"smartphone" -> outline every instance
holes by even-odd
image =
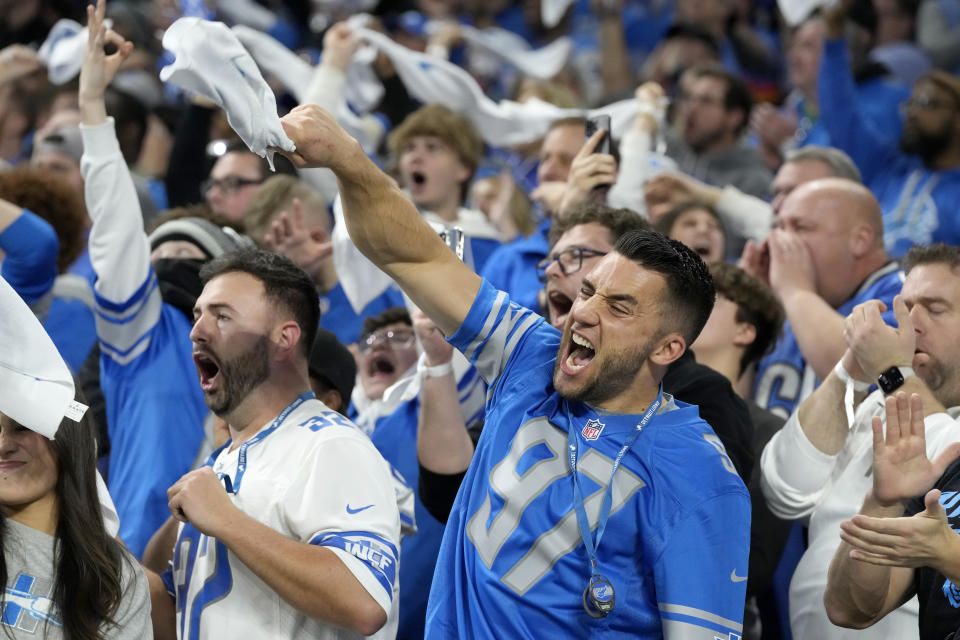
[[[597,115],[592,117],[587,118],[585,124],[585,139],[592,137],[598,130],[603,129],[606,133],[596,147],[595,153],[610,154],[611,150],[610,136],[611,120],[609,115]]]

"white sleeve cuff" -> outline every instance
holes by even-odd
[[[83,141],[83,153],[91,157],[103,157],[116,153],[120,153],[119,143],[114,130],[115,126],[113,117],[108,117],[106,121],[97,125],[87,125],[82,123],[79,125]]]

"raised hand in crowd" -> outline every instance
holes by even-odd
[[[85,51],[81,69],[78,94],[83,123],[89,125],[101,124],[107,117],[104,99],[105,90],[116,74],[120,66],[133,51],[134,45],[112,30],[107,28],[104,22],[106,7],[105,0],[98,0],[96,6],[87,5],[88,29],[88,43]],[[107,44],[114,45],[116,50],[108,56],[103,49]]]
[[[798,291],[817,292],[815,267],[808,247],[795,232],[783,229],[775,229],[770,234],[766,242],[769,255],[769,284],[781,300]]]
[[[281,211],[271,225],[270,229],[263,238],[264,244],[272,251],[288,258],[307,273],[313,281],[319,283],[321,276],[321,268],[325,260],[331,256],[333,251],[329,235],[321,228],[309,229],[305,221],[302,205],[298,197],[291,200],[291,212]]]
[[[850,349],[855,357],[867,380],[875,380],[881,372],[893,366],[911,366],[914,358],[916,338],[913,322],[901,295],[897,295],[893,300],[894,312],[898,327],[887,325],[881,315],[887,308],[883,301],[873,300],[857,305],[844,321],[844,336]]]
[[[767,241],[760,242],[750,239],[746,243],[738,264],[738,266],[752,276],[770,286],[770,253]]]
[[[611,154],[596,153],[596,149],[602,139],[611,133],[601,128],[593,134],[584,144],[573,160],[563,196],[558,212],[563,215],[589,199],[595,188],[612,186],[617,181],[617,162]]]
[[[43,67],[36,53],[28,47],[20,44],[12,44],[0,50],[0,88],[23,77],[38,71]]]
[[[344,22],[340,22],[329,28],[323,37],[323,51],[321,59],[321,65],[336,68],[343,72],[347,70],[355,53],[360,45],[360,41],[351,28]]]
[[[950,463],[960,455],[960,442],[951,444],[933,461],[928,460],[923,402],[920,395],[900,392],[886,398],[885,405],[887,420],[885,434],[880,416],[873,417],[873,498],[882,506],[897,506],[905,500],[922,495],[931,488]]]

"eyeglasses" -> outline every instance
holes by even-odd
[[[581,269],[584,256],[604,256],[608,252],[604,252],[580,247],[573,247],[549,256],[540,261],[536,266],[537,274],[538,279],[542,282],[547,281],[546,271],[552,262],[556,261],[563,275],[570,275],[577,272]]]
[[[934,110],[952,108],[956,106],[954,102],[939,100],[934,98],[923,96],[917,96],[908,98],[899,104],[901,113],[905,113],[909,110],[914,109],[922,111],[930,111]]]
[[[415,340],[415,333],[411,330],[377,330],[361,336],[358,341],[357,345],[360,352],[365,353],[371,349],[377,342],[382,340],[387,342],[392,347],[406,348],[413,345]]]
[[[236,176],[225,176],[227,177],[216,179],[207,179],[201,183],[201,193],[205,194],[214,187],[216,187],[225,194],[233,194],[242,187],[261,184],[263,179],[249,179]]]

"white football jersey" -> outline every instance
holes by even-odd
[[[299,542],[323,546],[333,551],[388,614],[387,624],[373,637],[390,639],[396,636],[400,521],[390,468],[366,436],[347,419],[318,401],[301,396],[288,410],[235,450],[222,449],[213,461],[213,469],[220,475],[236,507],[269,527]],[[262,638],[293,639],[328,639],[355,638],[360,636],[306,616],[283,600],[221,543],[188,524],[180,524],[171,570],[163,576],[176,601],[178,639]]]

